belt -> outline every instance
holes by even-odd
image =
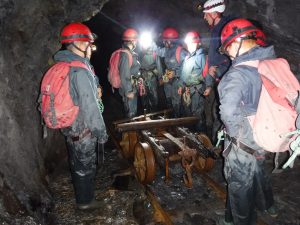
[[[231,143],[229,144],[233,144],[232,143],[239,147],[241,149],[249,154],[253,155],[257,152],[256,151],[243,143],[239,141],[234,137],[230,137],[229,135],[225,133],[225,136],[229,139]],[[226,153],[229,154],[229,153],[230,152]]]
[[[92,134],[90,130],[88,129],[87,129],[83,131],[80,135],[72,137],[71,138],[73,142],[76,142],[82,139],[87,136]]]

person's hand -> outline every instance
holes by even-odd
[[[182,89],[184,88],[180,87],[178,89],[178,95],[182,95]]]
[[[134,93],[132,92],[128,92],[130,93],[127,93],[126,97],[130,99],[133,99],[134,97]]]
[[[217,66],[211,66],[208,71],[208,74],[215,78],[216,78],[217,68]]]
[[[204,96],[208,96],[210,93],[212,89],[212,87],[207,87],[204,92],[203,94]]]
[[[169,70],[167,72],[167,76],[170,80],[171,79],[175,76],[175,71]]]

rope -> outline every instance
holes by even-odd
[[[186,90],[183,95],[183,97],[182,95],[184,103],[188,106],[191,104],[191,98],[190,93],[191,92],[187,91],[187,87]]]
[[[97,102],[100,113],[103,113],[104,111],[104,105],[101,98],[96,100],[98,101]]]

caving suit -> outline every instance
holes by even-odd
[[[216,73],[216,77],[214,78],[221,79],[222,77],[226,72],[229,68],[231,64],[231,61],[227,55],[219,53],[219,48],[221,45],[221,32],[223,28],[228,22],[234,18],[235,17],[229,16],[222,16],[221,19],[218,24],[212,27],[211,31],[211,35],[208,52],[208,69],[212,66],[216,66],[217,68]],[[213,110],[212,109],[213,114],[212,137],[213,142],[215,142],[217,138],[217,133],[220,128],[222,124],[220,117],[218,108],[219,106],[219,99],[217,95],[216,95],[214,100],[212,104]],[[215,90],[214,88],[215,92],[218,92]]]
[[[189,55],[188,51],[186,49],[182,48],[182,46],[177,43],[172,43],[171,47],[169,48],[162,48],[158,49],[157,54],[162,57],[164,58],[164,62],[166,66],[166,72],[167,74],[169,70],[170,71],[174,72],[174,77],[170,79],[169,78],[167,82],[164,82],[164,89],[168,106],[172,107],[174,111],[174,116],[176,117],[180,117],[181,111],[181,97],[178,93],[178,88],[183,85],[181,84],[180,77],[181,67],[185,57]],[[176,51],[179,47],[180,48],[178,60],[176,58]]]
[[[141,95],[142,103],[142,104],[145,110],[146,108],[148,112],[152,112],[156,111],[158,104],[158,80],[163,78],[162,77],[162,66],[160,57],[157,55],[155,51],[149,49],[147,50],[141,50],[139,56],[141,63],[141,75],[143,79],[143,83],[145,88],[145,93],[142,97]]]
[[[126,115],[129,118],[136,116],[137,112],[137,91],[138,79],[140,76],[140,64],[138,59],[138,55],[135,51],[131,50],[125,45],[122,47],[128,49],[132,55],[132,64],[130,67],[129,62],[129,57],[127,53],[125,52],[120,52],[119,70],[121,82],[121,85],[119,89],[119,93],[122,97],[123,102]],[[131,99],[127,97],[128,92],[129,93],[133,93],[134,97]]]
[[[226,128],[227,135],[225,141],[225,147],[223,153],[225,159],[224,172],[228,187],[226,210],[225,218],[228,222],[232,221],[237,225],[256,225],[256,214],[255,210],[256,206],[260,210],[266,210],[273,205],[273,197],[271,185],[268,177],[264,170],[265,151],[255,143],[253,136],[252,129],[248,121],[247,116],[254,115],[257,109],[262,84],[261,79],[256,68],[243,65],[236,65],[239,63],[250,60],[257,60],[270,59],[275,57],[274,51],[272,46],[266,48],[256,47],[241,55],[234,59],[230,68],[220,81],[218,88],[220,100],[220,112],[221,118]]]
[[[81,204],[89,204],[94,198],[96,166],[96,152],[97,140],[101,143],[105,143],[108,137],[102,115],[99,110],[97,100],[98,95],[97,90],[97,80],[89,60],[81,57],[67,50],[63,50],[58,52],[54,57],[55,62],[63,61],[65,62],[76,61],[80,61],[86,64],[90,69],[75,67],[71,67],[69,72],[70,84],[70,94],[75,105],[79,106],[79,112],[77,118],[69,128],[60,129],[66,138],[69,156],[69,163],[76,199],[76,203]]]
[[[206,126],[204,110],[205,110],[205,99],[203,95],[204,92],[207,87],[212,87],[214,79],[210,76],[203,77],[202,73],[204,68],[206,57],[202,48],[199,48],[188,56],[185,59],[183,63],[182,68],[180,79],[182,81],[183,85],[182,105],[183,107],[184,116],[195,116],[199,118],[199,122],[195,126],[196,131],[206,132]]]

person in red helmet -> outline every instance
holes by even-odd
[[[270,59],[275,58],[273,46],[266,47],[262,47],[257,44],[257,28],[249,21],[245,19],[235,19],[224,26],[221,35],[221,51],[232,59],[232,65],[223,77],[218,85],[218,89],[220,100],[220,112],[221,118],[225,126],[225,142],[223,154],[225,160],[224,167],[224,173],[227,183],[228,188],[225,215],[225,220],[220,220],[218,224],[251,225],[256,225],[256,207],[260,210],[269,212],[271,216],[276,216],[271,184],[268,176],[264,170],[265,151],[254,141],[252,129],[247,118],[250,115],[254,115],[257,109],[262,83],[260,76],[256,68],[240,64],[247,61]]]
[[[162,38],[164,46],[163,48],[156,48],[157,55],[164,58],[164,63],[166,67],[165,73],[160,81],[160,84],[164,84],[164,89],[167,103],[168,107],[173,108],[175,118],[181,116],[181,95],[182,94],[178,93],[178,88],[182,86],[181,82],[179,78],[180,78],[181,67],[185,57],[189,55],[188,51],[184,48],[182,46],[178,41],[179,37],[178,31],[175,28],[169,27],[164,30],[162,34]]]
[[[206,56],[204,51],[201,45],[200,34],[196,31],[191,31],[186,34],[185,43],[190,54],[190,55],[185,58],[183,62],[180,78],[183,84],[183,89],[181,86],[178,91],[180,94],[182,91],[183,100],[182,104],[183,108],[184,116],[195,116],[199,118],[198,124],[195,124],[195,131],[200,132],[206,132],[206,124],[204,112],[205,108],[205,96],[209,96],[214,80],[211,76],[206,76],[204,69],[206,62]]]
[[[69,163],[76,201],[78,209],[82,210],[99,208],[104,205],[95,199],[94,195],[96,168],[96,152],[97,142],[103,144],[107,141],[108,137],[102,115],[98,107],[97,79],[90,61],[92,53],[95,48],[94,42],[95,36],[86,25],[79,23],[70,23],[63,28],[60,35],[60,43],[64,45],[65,50],[61,50],[56,53],[54,57],[55,62],[65,62],[69,63],[77,61],[85,65],[85,68],[79,67],[70,67],[69,77],[70,83],[70,95],[75,105],[79,106],[79,111],[77,117],[70,127],[61,129],[62,132],[66,139],[69,156]]]
[[[119,69],[120,77],[121,81],[121,85],[119,89],[119,93],[122,97],[125,111],[127,118],[131,118],[137,115],[137,101],[138,83],[140,76],[140,65],[138,57],[138,54],[134,51],[137,45],[138,39],[138,33],[134,28],[129,28],[124,31],[122,38],[123,42],[122,50],[124,50],[120,52]]]

